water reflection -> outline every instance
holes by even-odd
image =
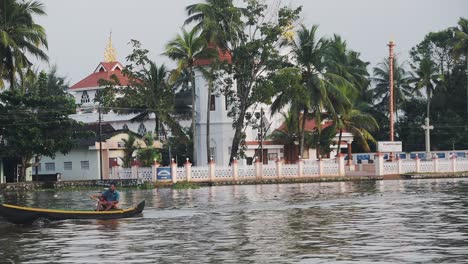
[[[19,227],[0,221],[0,259],[5,263],[34,262],[52,262],[85,263],[92,262],[195,263],[347,263],[355,261],[362,263],[430,263],[438,262],[459,263],[465,261],[468,250],[468,179],[443,180],[388,181],[373,181],[330,183],[238,186],[215,186],[192,190],[180,190],[164,189],[139,191],[131,190],[122,193],[122,203],[132,204],[145,198],[147,206],[142,217],[109,221],[81,220],[36,223],[30,227]],[[54,208],[87,208],[95,204],[86,197],[92,192],[83,191],[57,192],[50,191],[2,195],[4,200],[11,203]]]

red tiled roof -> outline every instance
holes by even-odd
[[[221,50],[220,48],[216,48],[217,52],[218,52],[219,60],[223,62],[227,62],[229,64],[233,63],[232,62],[232,56],[230,52]],[[194,65],[199,66],[205,66],[210,65],[213,61],[213,59],[200,59],[194,61]],[[215,49],[215,46],[213,44],[209,44],[208,47],[212,49]]]
[[[116,75],[119,80],[120,80],[120,84],[124,86],[128,84],[128,78],[123,75],[121,69],[125,68],[118,62],[101,62],[93,73],[89,75],[85,78],[70,87],[70,89],[89,88],[95,87],[99,87],[99,83],[98,83],[100,79],[110,80],[112,75]]]
[[[316,129],[317,129],[317,125],[315,119],[307,119],[305,125],[305,131],[312,132]],[[323,129],[332,125],[333,125],[333,121],[329,120],[323,123],[321,127]],[[284,123],[276,130],[285,131],[286,129],[286,124]],[[345,132],[344,129],[343,132]]]

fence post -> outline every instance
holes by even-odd
[[[232,163],[232,172],[233,180],[237,182],[238,180],[238,161],[234,156]]]
[[[172,182],[175,183],[177,182],[177,164],[174,159],[175,158],[172,158],[171,165],[170,164],[171,170]]]
[[[324,175],[324,161],[320,158],[318,161],[318,171],[319,177],[325,176]]]
[[[262,178],[263,169],[262,166],[262,162],[258,159],[256,159],[255,162],[255,175],[257,180],[261,180]]]
[[[420,171],[420,160],[419,156],[416,156],[415,160],[416,168],[416,173],[419,173]]]
[[[375,154],[375,160],[374,160],[376,176],[383,176],[384,174],[384,168],[383,164],[384,162],[383,155],[382,153],[379,153]]]
[[[211,158],[209,164],[210,180],[212,182],[216,181],[215,180],[216,175],[215,174],[216,168],[215,170],[215,165],[216,165],[215,161]]]
[[[436,154],[433,158],[433,172],[437,172],[435,173],[439,172],[439,160],[437,155]]]
[[[298,157],[298,176],[299,178],[303,177],[303,171],[304,163],[300,155]]]
[[[337,155],[338,163],[338,172],[339,176],[345,176],[345,155],[340,153],[340,154]]]
[[[135,160],[131,163],[131,167],[132,179],[139,179],[138,170],[139,166],[139,162]]]
[[[456,155],[452,155],[451,159],[452,163],[452,172],[456,172],[457,170],[457,157]]]
[[[402,173],[402,160],[399,156],[398,154],[396,158],[397,164],[397,172],[400,176]]]
[[[276,160],[276,175],[278,179],[281,179],[282,178],[282,174],[283,160],[280,158]]]
[[[158,160],[154,160],[154,161],[152,165],[152,178],[153,182],[156,182],[157,180],[157,168],[161,165],[156,161]]]
[[[186,158],[186,162],[184,164],[185,169],[186,181],[189,182],[191,181],[192,163],[191,164],[188,158]]]

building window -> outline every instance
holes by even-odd
[[[84,170],[89,170],[89,161],[80,161],[81,169]]]
[[[40,172],[41,172],[41,163],[38,163],[37,166],[37,171]]]
[[[88,95],[87,91],[83,91],[81,98],[81,103],[89,103],[90,101],[89,95]]]
[[[216,98],[215,95],[211,95],[210,98],[210,111],[214,111],[216,110],[215,99]]]
[[[45,167],[46,171],[55,171],[55,163],[45,163]]]
[[[128,124],[124,124],[123,126],[123,130],[129,130],[128,126],[126,125]]]
[[[138,129],[138,133],[140,136],[144,136],[147,132],[147,130],[144,124],[142,123],[141,123]]]
[[[72,162],[64,162],[64,170],[72,170]]]
[[[209,158],[212,158],[214,162],[215,160],[216,162],[216,147],[210,147],[210,151],[211,157]]]

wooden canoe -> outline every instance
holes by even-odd
[[[0,216],[2,216],[8,221],[17,224],[26,224],[24,225],[32,224],[36,219],[43,218],[53,221],[57,220],[76,219],[96,219],[101,220],[125,218],[132,217],[141,214],[145,206],[145,202],[144,200],[137,205],[131,208],[105,211],[79,210],[63,210],[27,207],[7,204],[0,204]]]

